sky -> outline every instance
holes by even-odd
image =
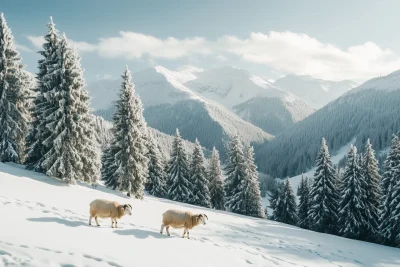
[[[132,0],[108,1],[104,0],[34,1],[13,0],[1,2],[0,9],[4,14],[24,63],[29,71],[36,73],[43,37],[47,32],[46,25],[52,17],[60,34],[65,33],[70,41],[78,50],[85,73],[86,82],[102,79],[110,79],[119,78],[127,64],[133,72],[158,65],[177,70],[187,64],[206,69],[230,66],[244,69],[267,80],[275,80],[287,74],[308,75],[317,78],[340,81],[347,79],[359,82],[378,76],[386,75],[400,68],[400,36],[396,27],[400,24],[400,1],[369,0],[335,1],[294,0],[268,1],[211,1],[207,0],[197,1],[190,0],[184,1],[138,1]]]

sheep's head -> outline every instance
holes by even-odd
[[[122,210],[123,208],[123,213],[124,215],[128,215],[131,216],[132,214],[132,208],[130,204],[124,204]]]
[[[207,215],[203,214],[199,214],[201,215],[198,215],[198,218],[199,222],[203,224],[204,225],[206,225],[208,219]]]

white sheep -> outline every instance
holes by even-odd
[[[101,199],[96,199],[90,203],[90,212],[89,225],[91,225],[92,219],[94,216],[97,226],[100,226],[97,219],[98,217],[103,218],[111,218],[112,228],[114,228],[114,221],[115,223],[115,228],[117,228],[117,219],[119,219],[125,215],[132,215],[132,208],[130,204],[126,204],[122,205],[116,201],[112,201]]]
[[[182,211],[171,209],[163,213],[162,217],[162,221],[160,233],[163,234],[164,227],[166,227],[167,234],[170,236],[169,229],[170,226],[175,229],[180,228],[184,228],[184,232],[182,238],[187,234],[189,240],[189,230],[201,223],[205,226],[208,218],[205,214],[193,214],[187,211]]]

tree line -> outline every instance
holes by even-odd
[[[398,134],[393,137],[390,149],[387,156],[382,177],[379,173],[378,162],[369,139],[365,142],[365,153],[357,153],[357,148],[352,145],[347,155],[344,172],[340,174],[333,168],[328,148],[324,138],[316,160],[316,169],[312,180],[302,177],[298,190],[300,204],[296,205],[296,199],[291,186],[289,178],[272,192],[270,198],[270,206],[273,210],[271,218],[280,222],[297,225],[303,228],[325,233],[339,235],[349,238],[400,247],[400,142]]]
[[[89,96],[86,89],[79,55],[64,33],[61,37],[52,19],[47,25],[48,31],[44,37],[43,50],[39,52],[41,57],[38,63],[37,84],[33,88],[27,78],[14,45],[11,31],[7,26],[3,13],[0,17],[0,109],[0,162],[15,162],[25,164],[26,168],[72,184],[78,181],[93,184],[102,179],[107,187],[126,192],[128,196],[143,200],[145,190],[155,196],[215,209],[224,209],[241,214],[259,217],[264,217],[258,180],[258,172],[254,160],[254,152],[252,147],[244,148],[238,134],[231,140],[225,172],[227,177],[223,182],[221,165],[218,150],[213,149],[209,166],[205,166],[205,158],[200,144],[197,139],[190,158],[177,128],[175,135],[170,160],[166,160],[155,137],[148,128],[143,115],[142,102],[136,93],[128,66],[124,71],[119,97],[115,104],[111,135],[101,136],[96,132],[103,122],[93,116],[89,107]],[[109,141],[109,145],[99,141],[105,138]]]

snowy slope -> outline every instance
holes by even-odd
[[[391,73],[385,76],[373,78],[373,79],[367,81],[358,87],[353,90],[351,90],[351,93],[355,93],[362,90],[366,90],[370,89],[381,90],[389,91],[394,90],[399,90],[400,88],[400,70]]]
[[[116,192],[100,187],[96,190],[85,186],[66,186],[43,175],[27,171],[16,165],[7,165],[0,163],[0,214],[8,214],[7,219],[0,220],[0,266],[70,266],[172,266],[176,267],[197,266],[247,266],[398,266],[400,262],[400,254],[398,249],[313,232],[263,219],[258,219],[205,209],[146,196],[143,201],[128,199]],[[207,225],[197,227],[190,232],[191,240],[181,238],[182,230],[171,230],[171,237],[159,234],[161,215],[168,208],[186,209],[195,212],[207,213],[209,220]],[[99,220],[102,227],[88,226],[88,204],[95,198],[113,199],[133,205],[133,215],[120,220],[118,229],[111,229],[109,219]]]
[[[316,79],[310,76],[306,75],[288,75],[279,79],[273,83],[273,86],[280,88],[297,96],[306,103],[314,108],[319,109],[348,91],[358,85],[355,82],[347,80],[337,82],[319,79]]]

